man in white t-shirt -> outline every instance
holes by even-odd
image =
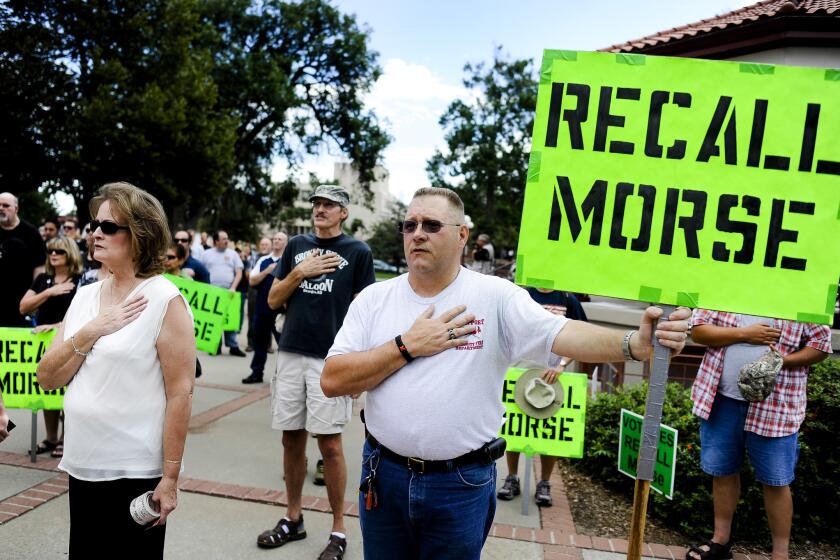
[[[237,252],[232,249],[228,248],[228,234],[224,231],[219,230],[212,235],[214,247],[204,252],[201,257],[201,261],[208,270],[210,275],[210,284],[236,293],[240,282],[242,281],[244,265]],[[239,357],[247,356],[239,347],[237,339],[238,331],[224,331],[224,343],[230,350],[231,355]]]
[[[589,362],[607,362],[649,357],[651,330],[662,310],[647,308],[638,331],[621,333],[552,314],[533,301],[525,290],[505,280],[460,267],[460,256],[469,237],[462,200],[449,189],[425,188],[416,192],[401,225],[409,273],[368,287],[353,302],[327,357],[320,384],[329,397],[368,391],[365,414],[369,435],[364,448],[360,508],[366,559],[393,558],[478,559],[495,513],[495,462],[504,448],[495,441],[505,412],[500,397],[507,365],[524,360],[547,365],[554,354]],[[660,342],[677,352],[684,346],[689,310],[680,308],[656,328]]]

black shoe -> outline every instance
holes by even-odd
[[[553,502],[552,501],[550,482],[546,480],[540,480],[536,486],[535,499],[538,506],[543,507],[551,507]]]
[[[240,357],[246,357],[246,355],[240,348],[236,347],[237,348],[231,348],[230,351],[230,355]]]
[[[319,459],[316,464],[316,469],[312,481],[314,485],[323,486],[325,485],[324,472],[324,466],[323,459]]]
[[[291,521],[283,517],[273,529],[265,531],[258,536],[257,541],[258,548],[274,548],[279,547],[290,541],[305,539],[306,533],[303,522],[303,517],[301,513],[300,519],[296,522]]]
[[[497,498],[506,501],[512,500],[516,496],[521,494],[519,477],[516,475],[508,475],[505,479],[505,481],[501,489],[498,490],[497,494]]]
[[[263,383],[263,379],[262,375],[258,376],[254,373],[253,373],[247,377],[242,379],[242,383],[245,384],[250,384]]]
[[[328,544],[324,551],[319,555],[318,560],[342,560],[347,546],[346,539],[331,534],[329,538]]]

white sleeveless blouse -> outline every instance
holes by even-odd
[[[163,475],[163,432],[166,402],[163,374],[155,345],[171,298],[182,296],[174,285],[162,276],[155,276],[140,283],[127,297],[143,292],[149,304],[138,318],[121,329],[96,341],[91,352],[69,384],[64,399],[65,423],[64,456],[58,467],[78,479],[89,481],[103,481],[121,478],[155,478]],[[99,314],[101,292],[104,282],[97,283],[79,288],[66,314],[64,322],[64,340],[68,339]]]

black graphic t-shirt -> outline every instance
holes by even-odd
[[[293,237],[289,242],[274,272],[276,278],[281,280],[313,250],[338,254],[343,260],[334,272],[314,278],[304,279],[287,302],[286,321],[279,342],[280,350],[321,358],[325,358],[343,321],[354,295],[375,281],[371,250],[365,243],[343,234],[333,238],[321,239],[310,233]]]

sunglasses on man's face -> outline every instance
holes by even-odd
[[[187,238],[174,238],[174,241],[180,243],[189,243],[190,240]]]
[[[463,224],[450,224],[435,220],[425,220],[421,222],[414,220],[406,220],[399,223],[399,232],[405,234],[413,234],[417,229],[418,225],[421,227],[423,232],[432,234],[440,231],[443,226],[453,226],[458,227]]]
[[[112,235],[116,234],[119,230],[123,230],[130,231],[130,227],[126,226],[119,225],[112,221],[102,221],[92,220],[91,223],[91,231],[95,232],[97,229],[101,229],[102,233],[106,235]]]
[[[52,248],[48,250],[48,254],[53,255],[53,254],[58,255],[66,255],[66,250],[62,249],[61,249]]]

